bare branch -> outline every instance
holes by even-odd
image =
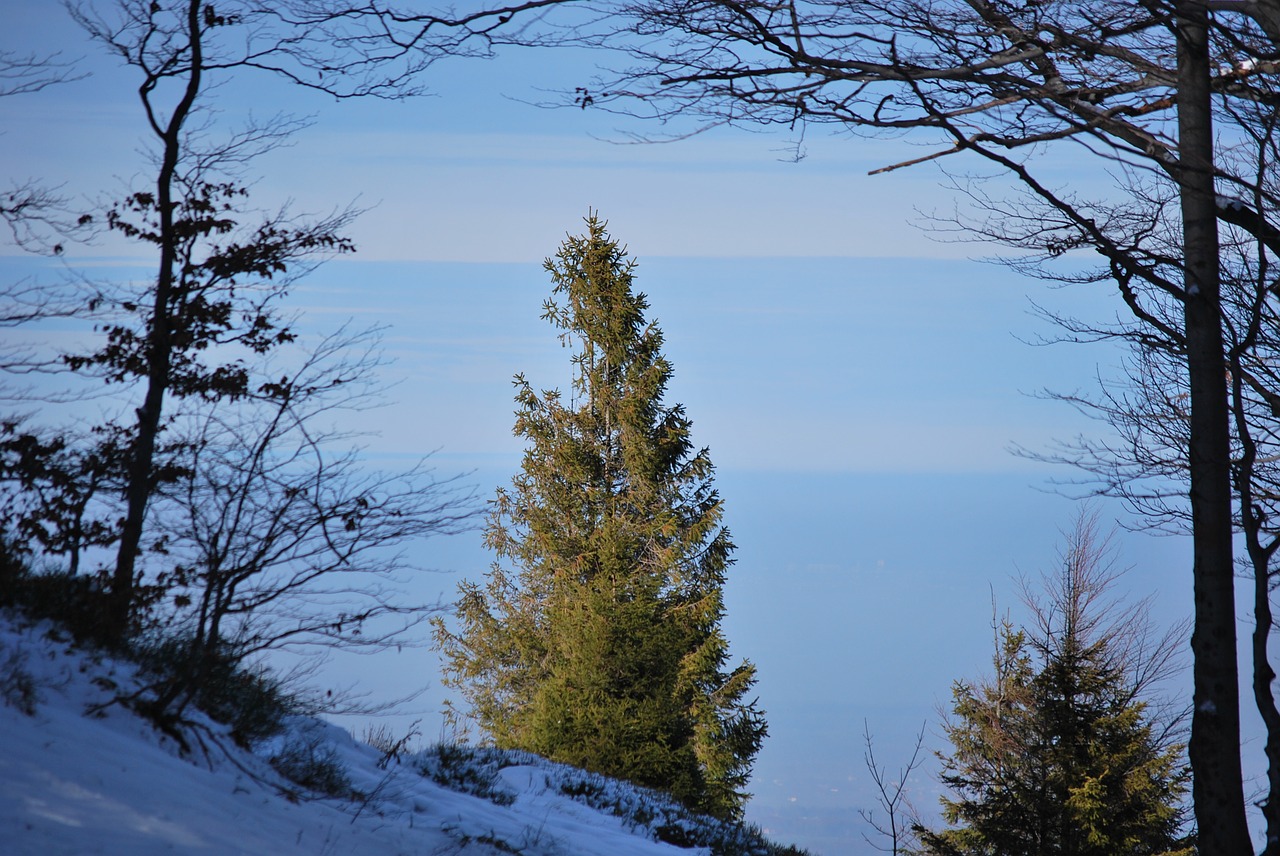
[[[911,804],[907,787],[912,772],[923,763],[922,748],[926,725],[922,724],[916,738],[911,756],[895,777],[891,776],[887,768],[880,765],[874,755],[874,742],[867,723],[864,719],[864,763],[877,791],[877,804],[887,817],[884,821],[879,820],[871,809],[858,809],[860,816],[884,842],[877,842],[864,832],[863,839],[877,850],[897,856],[915,851],[917,840],[913,830],[920,825],[917,813]]]

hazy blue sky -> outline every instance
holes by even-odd
[[[255,202],[323,212],[352,202],[369,209],[353,228],[359,255],[321,268],[296,290],[293,300],[317,331],[347,320],[388,325],[390,405],[358,422],[382,433],[369,441],[371,457],[387,463],[435,450],[442,472],[466,471],[486,495],[518,467],[520,445],[512,436],[511,375],[520,370],[538,387],[566,386],[569,361],[538,312],[551,287],[539,263],[596,208],[639,261],[638,280],[664,330],[676,374],[668,400],[686,405],[698,443],[710,446],[737,551],[724,626],[737,654],[756,661],[772,735],[759,759],[748,817],[786,840],[829,854],[867,852],[857,809],[873,807],[860,744],[865,719],[884,761],[899,764],[924,721],[927,747],[942,748],[936,721],[954,679],[984,674],[990,654],[992,600],[1018,614],[1013,577],[1052,567],[1058,531],[1070,524],[1077,505],[1044,489],[1048,477],[1073,475],[1009,455],[1010,443],[1037,449],[1093,427],[1063,406],[1027,395],[1043,388],[1091,390],[1096,373],[1111,374],[1117,355],[1102,347],[1033,347],[1019,341],[1052,332],[1028,313],[1030,295],[1063,310],[1099,318],[1115,311],[1110,293],[1054,290],[975,260],[990,248],[934,241],[910,224],[917,210],[949,210],[953,199],[929,166],[872,178],[867,170],[920,154],[906,142],[812,136],[803,163],[784,163],[787,137],[723,131],[663,146],[616,145],[625,122],[583,111],[535,109],[539,86],[571,86],[588,75],[593,56],[522,53],[493,62],[441,65],[429,80],[437,96],[404,103],[335,103],[261,78],[232,82],[213,96],[212,133],[246,109],[316,116],[291,147],[254,163]],[[145,175],[145,130],[131,73],[106,64],[53,4],[0,0],[1,47],[56,45],[94,76],[35,95],[0,101],[2,177],[45,179],[80,197],[105,198]],[[1164,621],[1190,613],[1190,554],[1183,540],[1128,533],[1118,540],[1133,593],[1157,593],[1156,614]],[[423,728],[430,739],[439,732],[437,664],[429,650],[333,666],[332,680],[359,677],[376,692],[392,694],[429,682]],[[441,571],[415,583],[415,594],[449,596],[459,578],[481,575],[489,562],[476,534],[423,545],[424,562]],[[68,253],[68,262],[102,275],[136,269],[136,248],[106,243]],[[46,267],[0,246],[0,274],[9,279]],[[934,810],[937,788],[923,775],[911,788],[922,811]],[[1106,519],[1124,514],[1117,504],[1103,504]]]

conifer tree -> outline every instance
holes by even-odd
[[[667,791],[694,809],[725,817],[740,817],[751,765],[767,731],[762,713],[745,697],[754,683],[755,667],[747,661],[728,669],[728,644],[719,627],[724,610],[722,592],[733,551],[707,450],[694,451],[684,408],[662,403],[672,368],[661,352],[663,333],[645,318],[646,297],[632,290],[634,263],[593,213],[584,236],[568,238],[546,266],[555,286],[542,315],[559,330],[562,343],[575,349],[572,391],[566,402],[558,391],[537,392],[521,374],[515,380],[518,407],[514,433],[527,441],[521,472],[493,500],[485,540],[498,556],[485,584],[462,583],[456,633],[438,621],[436,637],[446,661],[445,684],[458,690],[486,737],[499,747],[526,749],[555,760]]]
[[[960,681],[954,687],[953,717],[944,726],[953,751],[942,755],[942,781],[952,792],[941,799],[947,830],[917,829],[923,853],[943,856],[1189,856],[1195,849],[1181,833],[1188,774],[1169,719],[1157,716],[1142,695],[1167,671],[1174,635],[1150,646],[1143,608],[1120,611],[1103,596],[1116,577],[1095,537],[1095,518],[1082,516],[1063,556],[1061,573],[1046,582],[1047,600],[1027,595],[1035,619],[1031,629],[1016,629],[1007,620],[998,624],[993,677],[976,684]]]

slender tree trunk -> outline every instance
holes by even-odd
[[[1270,600],[1270,564],[1278,542],[1274,540],[1265,545],[1261,541],[1264,519],[1254,506],[1252,490],[1253,466],[1256,459],[1256,449],[1244,420],[1242,381],[1232,365],[1233,402],[1242,450],[1241,471],[1237,477],[1240,481],[1242,530],[1253,573],[1254,623],[1252,638],[1254,702],[1266,728],[1264,751],[1267,758],[1266,795],[1258,804],[1265,822],[1265,844],[1260,856],[1277,856],[1280,852],[1280,713],[1272,688],[1276,674],[1270,662],[1268,647],[1274,618]]]
[[[200,0],[188,0],[187,21],[191,65],[183,95],[164,125],[159,124],[150,98],[160,78],[150,74],[138,90],[152,128],[162,141],[163,149],[156,190],[160,259],[156,282],[147,355],[148,374],[144,402],[137,410],[137,425],[125,490],[126,510],[107,608],[105,640],[118,645],[129,636],[135,599],[136,563],[141,543],[147,507],[153,491],[155,449],[162,422],[164,400],[169,387],[173,343],[170,307],[175,285],[175,266],[179,236],[175,233],[173,187],[181,146],[181,131],[200,89],[202,56]]]
[[[1195,622],[1192,638],[1194,693],[1189,756],[1193,778],[1193,796],[1200,852],[1217,856],[1243,856],[1252,852],[1246,820],[1240,757],[1240,715],[1232,541],[1232,498],[1226,368],[1221,327],[1217,217],[1213,177],[1213,150],[1207,12],[1202,0],[1183,0],[1177,3],[1179,174],[1185,260],[1185,325],[1191,400],[1190,447],[1190,501],[1193,525]]]

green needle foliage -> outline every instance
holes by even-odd
[[[953,714],[944,727],[953,751],[942,755],[942,780],[952,793],[942,798],[943,816],[950,827],[938,832],[917,827],[923,854],[957,856],[1191,856],[1195,847],[1182,833],[1188,777],[1181,746],[1174,738],[1179,720],[1141,700],[1153,683],[1168,674],[1178,637],[1174,632],[1152,646],[1143,606],[1122,610],[1104,595],[1116,576],[1108,564],[1106,547],[1095,539],[1095,519],[1084,515],[1070,539],[1059,575],[1046,582],[1046,598],[1026,597],[1034,618],[1031,629],[1016,629],[1006,620],[998,625],[993,677],[976,684],[960,681],[955,684]]]
[[[551,759],[669,792],[693,809],[728,818],[740,818],[751,765],[767,732],[762,713],[745,697],[754,683],[755,667],[746,661],[728,670],[728,644],[718,627],[724,612],[722,592],[734,547],[722,523],[722,503],[712,484],[713,466],[705,449],[694,451],[684,408],[662,404],[672,368],[661,352],[662,333],[644,317],[648,301],[632,289],[634,264],[594,214],[583,237],[570,237],[546,266],[556,287],[543,312],[574,352],[572,393],[566,403],[558,391],[537,392],[520,374],[515,380],[518,407],[514,433],[527,441],[521,473],[493,499],[485,540],[498,556],[485,585],[462,583],[456,633],[437,621],[435,638],[446,659],[446,684],[461,693],[475,720],[495,746],[532,751]]]

